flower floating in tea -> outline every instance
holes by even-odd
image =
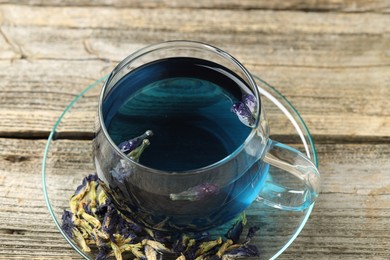
[[[235,113],[241,122],[249,127],[253,127],[256,122],[256,118],[257,106],[256,98],[252,95],[247,94],[243,96],[243,101],[237,102],[232,105],[231,110],[234,114]]]
[[[147,130],[145,133],[133,139],[122,142],[118,145],[118,147],[121,151],[122,152],[128,155],[130,153],[142,144],[144,140],[148,140],[145,138],[147,138],[153,135],[153,133],[151,130]]]

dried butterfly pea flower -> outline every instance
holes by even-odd
[[[121,234],[113,234],[114,239],[115,243],[119,246],[129,243],[131,240],[132,242],[132,238],[128,237],[128,238],[123,237]]]
[[[256,113],[257,107],[256,97],[252,95],[248,94],[244,95],[242,99],[245,105],[248,107],[252,114],[255,113]]]
[[[143,246],[147,245],[151,247],[158,252],[163,253],[172,253],[172,251],[163,244],[157,241],[152,240],[148,239],[145,239],[141,241]]]
[[[230,246],[234,243],[233,240],[229,239],[224,243],[221,245],[223,246],[221,246],[216,254],[217,257],[221,258],[223,254],[224,254],[229,246]]]
[[[229,230],[225,236],[229,239],[233,240],[234,243],[238,243],[244,227],[246,225],[247,221],[245,213],[241,213],[243,214],[240,214],[239,219]]]
[[[103,190],[101,191],[100,192],[98,196],[98,202],[99,206],[101,206],[105,205],[107,200],[107,196],[105,192]]]
[[[186,257],[182,254],[177,258],[175,259],[177,260],[186,260]]]
[[[95,258],[95,260],[105,260],[109,258],[109,254],[111,253],[111,247],[106,244],[105,244],[98,247],[99,251],[99,252]]]
[[[72,236],[76,241],[84,252],[90,252],[91,250],[86,243],[86,242],[83,236],[80,231],[76,228],[73,228],[72,231]]]
[[[82,219],[78,218],[74,216],[73,218],[73,222],[76,227],[83,233],[84,233],[88,234],[92,236],[94,234],[93,229],[89,224],[88,222]]]
[[[222,259],[238,258],[249,257],[253,257],[258,256],[260,255],[258,250],[256,246],[255,245],[245,244],[223,255]]]
[[[131,159],[135,161],[139,161],[139,159],[144,150],[150,145],[150,141],[148,139],[144,139],[141,144],[141,145],[136,148],[129,153],[128,156]]]
[[[113,239],[112,235],[115,233],[116,228],[119,221],[120,217],[117,211],[114,207],[113,205],[109,205],[106,213],[103,220],[102,229],[103,231],[110,235],[110,239]]]
[[[136,243],[138,244],[125,244],[119,247],[121,251],[122,252],[126,252],[126,251],[130,252],[137,258],[142,259],[146,259],[146,257],[142,251],[142,244],[140,243]]]
[[[252,239],[255,235],[256,233],[260,228],[257,226],[253,226],[249,228],[246,238],[244,242],[244,244],[248,244]]]
[[[146,258],[148,260],[158,260],[162,259],[162,254],[160,253],[156,250],[150,246],[149,245],[145,245],[144,249]]]
[[[108,256],[113,255],[118,259],[122,259],[122,253],[126,252],[130,252],[138,259],[162,259],[163,254],[173,253],[177,255],[179,260],[190,259],[218,260],[222,257],[228,256],[232,258],[245,257],[258,254],[257,248],[249,244],[259,227],[253,227],[249,228],[246,238],[243,244],[234,244],[233,240],[229,239],[225,242],[220,238],[210,241],[210,234],[207,232],[196,233],[191,235],[184,234],[179,237],[172,237],[160,232],[144,228],[135,223],[117,211],[113,204],[108,198],[104,191],[97,192],[97,187],[101,184],[96,181],[96,212],[90,210],[92,201],[89,195],[91,190],[94,189],[93,179],[97,179],[96,175],[93,177],[84,178],[82,188],[78,188],[78,191],[73,198],[78,195],[77,200],[76,215],[68,211],[64,211],[63,218],[63,226],[72,231],[71,234],[83,250],[88,250],[89,245],[95,245],[99,249],[99,253],[96,258],[99,259],[107,259]],[[225,236],[229,238],[236,236],[238,241],[242,232],[242,228],[247,222],[245,215],[241,215],[240,218]],[[165,243],[169,241],[171,248],[167,247]],[[100,222],[101,226],[97,224],[96,220]],[[73,224],[76,230],[71,229]],[[172,245],[172,238],[175,242]]]
[[[127,141],[125,141],[119,144],[118,147],[123,153],[128,154],[135,149],[141,145],[144,139],[153,135],[153,132],[150,130],[148,130],[142,135]]]
[[[189,243],[190,238],[187,234],[183,234],[179,237],[181,238],[176,239],[172,246],[172,251],[177,254],[183,252],[187,249],[188,241]],[[184,255],[183,256],[184,258]]]
[[[147,228],[143,228],[144,231],[148,234],[151,239],[162,243],[171,242],[172,240],[171,236],[165,233],[159,232],[161,231],[154,230]]]
[[[111,241],[110,240],[110,245],[112,249],[116,259],[118,260],[122,260],[122,253],[118,245],[115,243]]]
[[[196,256],[200,256],[209,251],[216,246],[222,244],[222,242],[223,242],[221,237],[219,237],[215,240],[211,241],[207,241],[200,244],[197,251],[196,252]]]
[[[242,102],[237,102],[232,105],[231,111],[236,114],[240,121],[244,124],[249,127],[251,127],[255,124],[256,120],[249,108]]]
[[[78,217],[82,218],[94,227],[94,228],[99,229],[101,227],[101,223],[98,219],[91,215],[86,212],[85,213],[84,207],[79,207],[77,214]]]
[[[72,238],[72,231],[74,227],[73,220],[73,214],[70,212],[66,210],[64,210],[62,217],[62,223],[61,227],[65,233],[68,237]]]
[[[91,210],[91,212],[95,212],[97,204],[97,190],[98,182],[94,180],[90,181],[90,188],[88,192],[87,191],[87,196],[89,200],[90,201],[89,206]]]

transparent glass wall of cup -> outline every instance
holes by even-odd
[[[265,112],[262,108],[258,89],[250,73],[233,57],[220,49],[203,43],[184,41],[171,41],[148,46],[130,55],[124,60],[112,71],[102,90],[99,102],[96,136],[94,142],[94,162],[99,178],[104,182],[103,186],[111,199],[120,211],[129,218],[148,227],[163,231],[197,231],[209,229],[223,224],[241,213],[252,202],[256,199],[264,201],[267,205],[285,210],[299,211],[308,207],[314,202],[318,195],[320,182],[319,172],[310,160],[298,151],[288,146],[269,139],[269,131]],[[181,172],[166,172],[147,167],[129,158],[121,152],[110,137],[104,122],[104,116],[107,111],[103,111],[102,105],[108,93],[115,87],[116,83],[126,75],[139,67],[154,61],[174,57],[188,57],[208,60],[226,67],[235,73],[244,81],[246,86],[241,93],[253,95],[257,101],[256,120],[248,137],[235,151],[223,159],[208,166],[197,169]],[[277,183],[270,182],[264,183],[264,175],[270,164],[284,170],[286,175],[294,175],[302,184],[300,189],[292,189]],[[171,195],[199,187],[205,184],[217,186],[222,191],[226,188],[229,192],[221,192],[205,197],[200,200],[172,200]],[[246,198],[244,203],[238,207],[231,195],[241,192],[230,185],[248,171],[258,173],[257,177],[242,180],[253,187],[253,191]],[[118,164],[127,169],[127,174],[119,178],[113,178],[112,171]],[[267,188],[263,189],[266,184]]]

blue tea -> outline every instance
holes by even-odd
[[[244,94],[241,89],[248,89],[242,79],[234,73],[221,65],[209,61],[192,58],[169,58],[149,63],[132,71],[117,82],[103,102],[103,112],[104,122],[111,138],[117,145],[142,134],[149,129],[153,132],[153,136],[149,137],[150,143],[139,158],[139,163],[147,167],[176,174],[192,171],[215,164],[226,158],[244,143],[252,129],[241,122],[231,110],[233,104],[241,100]],[[223,187],[207,182],[165,197],[153,192],[140,190],[136,187],[126,186],[126,195],[141,200],[145,208],[132,207],[132,198],[126,200],[127,207],[136,212],[142,212],[141,218],[136,220],[151,227],[162,226],[158,223],[185,230],[208,229],[222,224],[232,219],[252,202],[263,186],[268,166],[263,163],[257,162],[248,166],[244,172],[237,172],[237,177]],[[111,194],[115,201],[121,199],[118,194]],[[195,207],[198,213],[193,215]]]

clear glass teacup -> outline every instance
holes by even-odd
[[[299,211],[307,208],[314,202],[319,193],[320,177],[317,168],[305,155],[290,147],[270,139],[266,116],[262,106],[259,91],[251,75],[243,65],[226,52],[208,44],[186,41],[171,41],[148,46],[128,56],[113,70],[103,87],[99,101],[96,137],[94,141],[94,161],[97,173],[108,196],[122,213],[131,220],[152,229],[170,232],[202,231],[220,226],[233,219],[247,208],[256,199],[264,201],[267,205],[285,210]],[[286,176],[294,176],[301,185],[300,189],[287,187],[275,182],[266,182],[269,165],[275,166],[286,172]]]

